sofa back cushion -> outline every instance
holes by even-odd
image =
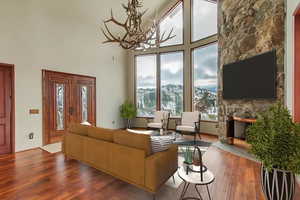
[[[114,133],[114,137],[113,139],[114,143],[142,150],[144,150],[146,154],[146,156],[148,156],[152,154],[151,145],[151,140],[149,135],[132,133],[127,131],[117,130]]]
[[[113,142],[113,134],[115,130],[111,129],[102,128],[94,127],[89,127],[88,130],[88,135],[89,137],[97,139],[102,140],[109,142]]]
[[[90,126],[83,125],[74,123],[70,124],[70,125],[68,129],[69,132],[75,134],[85,136],[89,135],[88,134],[88,128],[90,128]]]

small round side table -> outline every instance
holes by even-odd
[[[202,173],[203,177],[201,181],[201,174],[198,172],[193,172],[195,171],[199,171],[200,169],[200,167],[195,166],[191,166],[191,167],[193,171],[186,172],[186,168],[182,167],[179,168],[178,172],[178,176],[184,181],[184,185],[183,190],[180,197],[180,200],[194,199],[199,200],[203,200],[203,199],[197,187],[198,186],[206,186],[209,198],[211,200],[211,198],[209,190],[208,185],[214,182],[215,178],[213,174],[213,173],[208,170]],[[200,198],[196,197],[185,197],[185,195],[191,183],[195,185],[195,189],[198,194]]]

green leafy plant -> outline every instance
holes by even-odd
[[[127,100],[127,101],[124,102],[120,107],[120,111],[121,117],[127,120],[127,128],[130,128],[131,122],[132,119],[136,117],[137,113],[137,110],[135,105]]]
[[[251,151],[262,163],[266,169],[270,171],[274,168],[289,171],[296,174],[300,174],[300,124],[294,123],[288,109],[279,102],[270,107],[266,112],[261,112],[258,116],[257,122],[250,126],[247,130],[247,141],[251,146]]]
[[[188,164],[192,164],[193,162],[193,152],[192,147],[187,146],[187,148],[186,146],[183,150],[184,158],[184,163]]]

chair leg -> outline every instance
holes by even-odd
[[[209,190],[208,185],[206,185],[207,190],[209,198],[211,200],[211,196]]]
[[[198,136],[201,141],[201,136],[199,131],[198,133]]]
[[[153,200],[156,200],[156,194],[153,194],[152,197]]]
[[[194,145],[196,145],[196,132],[194,135]]]
[[[66,161],[70,161],[70,159],[66,154],[64,157],[65,162]]]

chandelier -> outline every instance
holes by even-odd
[[[172,35],[173,31],[173,27],[167,35],[165,32],[160,35],[160,37],[157,37],[158,26],[154,19],[153,23],[145,29],[142,25],[142,18],[148,10],[141,11],[142,6],[141,0],[128,0],[128,5],[122,4],[122,6],[125,10],[127,15],[125,22],[120,22],[115,19],[111,9],[111,15],[110,19],[104,21],[104,30],[102,27],[101,29],[106,39],[103,43],[119,43],[120,46],[125,49],[135,50],[136,49],[144,49],[153,47],[157,47],[158,45],[167,41],[175,37],[175,35]],[[121,36],[120,34],[116,35],[112,33],[109,29],[108,24],[112,23],[123,29],[123,33]]]

